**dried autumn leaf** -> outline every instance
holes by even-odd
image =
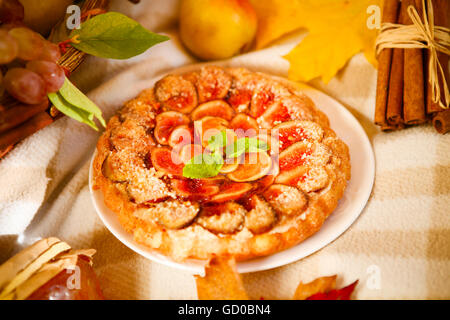
[[[248,296],[243,286],[242,280],[236,269],[236,264],[234,258],[220,256],[222,257],[213,257],[209,262],[205,269],[205,277],[195,276],[197,286],[198,300],[249,300]]]
[[[303,25],[298,18],[301,11],[300,1],[296,0],[287,1],[285,0],[250,0],[257,14],[258,20],[258,28],[256,36],[256,48],[259,49],[266,46],[273,41],[286,34],[300,28]]]
[[[285,58],[291,63],[289,78],[296,81],[308,81],[320,76],[327,83],[347,62],[356,53],[363,52],[370,63],[376,64],[374,45],[377,34],[377,29],[368,29],[367,22],[369,17],[368,8],[372,6],[377,6],[381,9],[382,0],[293,0],[289,1],[279,0],[252,0],[258,15],[259,27],[256,42],[257,48],[261,48],[285,34],[301,28],[307,28],[309,33],[298,46],[291,51]]]
[[[349,285],[341,289],[333,290],[323,293],[317,293],[313,295],[306,299],[307,300],[350,300],[351,295],[353,292],[358,282],[358,280],[356,280],[356,281]]]
[[[304,284],[300,282],[298,286],[294,295],[293,300],[305,300],[312,296],[316,294],[325,293],[335,289],[337,276],[333,274],[333,276],[317,278],[311,282]]]

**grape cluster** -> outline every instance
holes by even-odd
[[[57,64],[61,56],[58,45],[48,41],[39,34],[23,25],[23,8],[14,4],[18,1],[4,1],[0,3],[0,46],[0,98],[6,92],[15,99],[26,104],[36,104],[44,102],[47,98],[47,94],[58,91],[65,81],[65,74],[64,69]]]

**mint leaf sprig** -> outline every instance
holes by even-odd
[[[59,111],[68,116],[78,121],[86,124],[98,132],[99,129],[93,119],[98,119],[102,126],[106,128],[106,123],[102,116],[102,112],[97,105],[86,96],[74,85],[66,78],[64,84],[57,93],[48,93],[48,98]]]
[[[208,142],[208,150],[212,153],[205,153],[201,155],[194,156],[183,168],[183,176],[188,178],[195,179],[211,178],[217,176],[224,165],[224,161],[222,152],[225,147],[226,151],[225,154],[226,158],[237,158],[246,153],[264,152],[269,150],[268,143],[253,137],[252,138],[246,137],[237,139],[233,144],[228,144],[226,131],[221,131],[221,132],[211,137]]]

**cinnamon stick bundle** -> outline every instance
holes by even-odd
[[[379,64],[378,73],[376,95],[375,123],[387,129],[390,127],[386,121],[386,117],[388,102],[389,89],[391,70],[393,55],[393,49],[383,49],[379,55],[378,60]],[[382,23],[393,23],[397,22],[400,4],[400,0],[384,0]]]
[[[444,134],[450,132],[450,110],[444,110],[438,105],[440,104],[433,101],[431,85],[427,80],[427,113],[433,117],[433,124],[435,128],[439,133]],[[434,12],[434,22],[435,26],[439,26],[450,27],[450,22],[449,16],[450,8],[450,0],[433,0],[432,4]],[[448,65],[449,61],[449,56],[438,51],[437,56],[440,63],[443,68],[445,79],[440,79],[441,97],[444,97],[444,85],[443,81],[445,81],[450,88],[450,78]],[[429,56],[428,61],[429,63]]]

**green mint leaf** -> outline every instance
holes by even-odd
[[[52,103],[59,111],[68,116],[78,121],[86,124],[93,128],[94,130],[98,131],[98,128],[93,120],[93,114],[88,112],[73,105],[64,99],[61,94],[57,92],[58,93],[49,93],[48,95],[49,99]]]
[[[119,59],[127,59],[138,55],[144,52],[151,47],[161,42],[169,40],[169,37],[153,33],[146,29],[137,22],[120,13],[114,12],[110,12],[104,14],[98,15],[81,24],[81,28],[73,30],[70,35],[71,38],[78,36],[79,43],[71,43],[75,48],[88,54],[104,58]]]
[[[102,116],[101,110],[86,96],[66,78],[64,84],[57,93],[52,93],[48,94],[49,99],[58,110],[70,117],[80,122],[87,124],[98,131],[98,129],[94,121],[94,117],[99,120],[103,127],[106,127],[106,123]]]
[[[221,131],[221,132],[211,137],[210,138],[208,141],[208,147],[214,154],[214,152],[218,152],[219,150],[227,145],[227,138],[226,131]]]
[[[221,156],[220,159],[216,153],[211,155],[207,154],[203,154],[194,157],[184,166],[183,171],[183,176],[188,178],[195,179],[209,178],[217,176],[219,172],[223,165],[223,160]]]
[[[245,153],[254,153],[266,151],[268,150],[268,146],[266,142],[255,138],[244,137],[239,139],[233,144],[228,146],[226,152],[226,158],[236,158],[240,156]]]

